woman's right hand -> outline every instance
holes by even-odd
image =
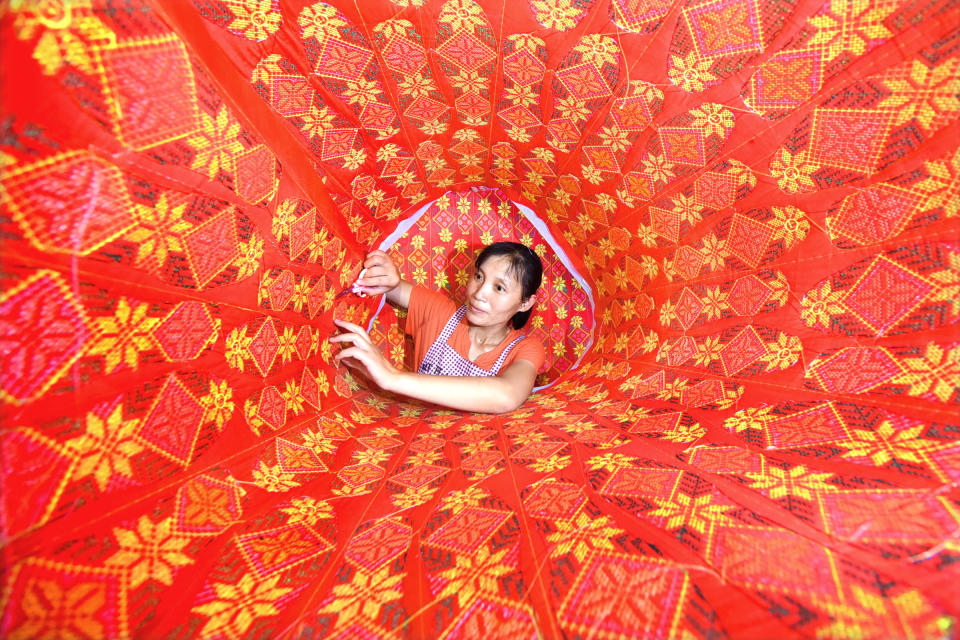
[[[388,254],[379,250],[374,250],[367,255],[363,265],[365,271],[362,278],[357,279],[356,284],[362,292],[368,295],[374,295],[387,294],[394,290],[401,282],[401,277],[398,269]]]

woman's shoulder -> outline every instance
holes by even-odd
[[[411,291],[411,306],[415,304],[422,307],[447,309],[449,308],[456,309],[456,304],[447,294],[429,289],[420,285],[414,285]]]
[[[516,336],[511,340],[517,340],[517,338],[521,338],[515,345],[516,357],[532,362],[539,368],[546,358],[546,352],[543,344],[540,339],[532,335],[516,330]]]
[[[531,344],[539,345],[542,349],[543,344],[541,340],[531,333],[523,329],[512,329],[511,340],[515,340],[522,337],[522,341],[518,344]]]
[[[447,296],[442,293],[431,290],[419,285],[414,285],[412,289],[408,309],[408,326],[414,327],[438,322],[442,320],[441,325],[452,315],[457,308],[456,303]]]

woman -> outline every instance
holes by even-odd
[[[419,365],[416,373],[398,370],[383,355],[360,325],[334,320],[346,332],[331,338],[332,343],[351,343],[336,356],[337,361],[361,370],[384,390],[460,410],[497,413],[512,411],[521,405],[531,393],[537,373],[545,358],[543,346],[538,340],[520,333],[531,313],[542,278],[542,264],[538,256],[523,244],[502,241],[486,247],[476,258],[473,276],[468,283],[465,304],[459,307],[446,296],[414,285],[402,279],[396,266],[385,252],[373,251],[365,259],[363,277],[356,282],[362,293],[374,295],[385,294],[388,302],[408,310],[406,328],[414,338],[415,360]]]

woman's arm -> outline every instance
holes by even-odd
[[[395,393],[455,409],[474,412],[503,413],[517,409],[530,396],[537,372],[532,363],[526,360],[516,360],[497,376],[486,377],[454,376],[440,376],[398,371],[384,389]]]
[[[474,412],[501,413],[515,410],[530,396],[536,376],[536,369],[533,363],[526,360],[516,360],[497,376],[479,377],[438,376],[401,371],[391,365],[361,327],[352,323],[335,320],[336,324],[349,332],[330,338],[331,342],[349,342],[350,346],[342,350],[334,359],[351,367],[360,369],[384,390],[455,409]]]
[[[377,250],[369,253],[364,262],[363,267],[366,271],[356,283],[364,294],[371,295],[385,294],[388,301],[392,304],[405,309],[409,306],[410,295],[412,290],[412,285],[400,277],[399,271],[394,263],[387,253]]]

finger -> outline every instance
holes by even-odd
[[[366,286],[360,285],[360,291],[366,295],[371,296],[376,296],[387,292],[391,290],[391,287],[381,286]]]
[[[382,277],[391,275],[394,271],[386,265],[375,265],[365,269],[362,274],[362,278],[367,279],[374,277]]]
[[[364,282],[377,275],[380,270],[380,268],[376,266],[372,267],[364,267],[358,274],[355,283],[360,283]]]
[[[377,250],[369,253],[366,258],[363,265],[366,268],[387,264],[391,260],[385,252]]]
[[[383,281],[389,280],[389,274],[383,273],[378,273],[374,270],[368,270],[366,274],[363,277],[356,280],[356,284],[360,286],[368,286]]]
[[[335,362],[342,362],[348,367],[368,371],[367,356],[362,350],[352,347],[343,351],[335,356]]]
[[[356,334],[352,333],[345,333],[333,336],[329,338],[329,342],[335,343],[350,342],[355,344],[357,340],[361,340],[362,338]]]
[[[342,364],[348,368],[355,370],[359,370],[363,368],[353,359],[351,358],[340,359],[338,358],[335,362],[336,366]]]
[[[355,347],[350,347],[343,350],[334,356],[334,360],[338,362],[347,359],[356,358],[356,351],[357,351]]]
[[[375,348],[369,338],[355,333],[338,334],[337,336],[330,337],[330,343],[350,343],[351,347],[347,348],[360,348],[366,350],[374,349]]]

